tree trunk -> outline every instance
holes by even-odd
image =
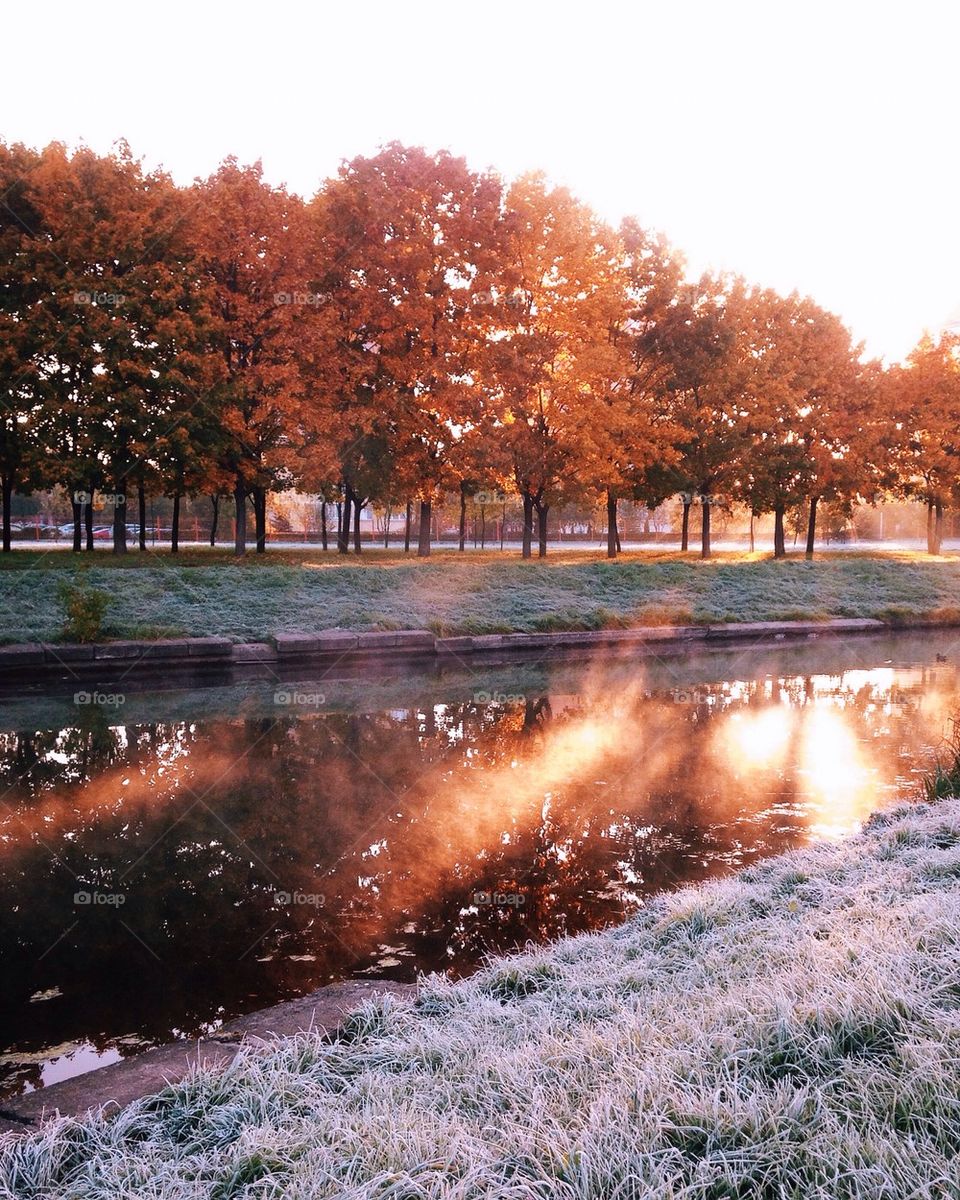
[[[709,498],[705,495],[701,501],[701,559],[709,559],[712,553],[711,544],[711,508]]]
[[[73,552],[77,553],[81,551],[82,547],[83,507],[81,503],[77,500],[78,489],[71,491],[71,501],[73,524]]]
[[[261,486],[251,488],[251,495],[254,513],[255,531],[255,552],[259,554],[265,553],[266,545],[266,489]]]
[[[617,524],[617,497],[613,489],[608,489],[606,497],[607,515],[607,558],[612,559],[617,558],[618,547]]]
[[[538,557],[542,558],[546,557],[547,551],[547,518],[549,509],[549,505],[540,505],[537,510],[538,522]]]
[[[146,502],[145,487],[142,481],[138,483],[138,533],[139,549],[142,553],[146,551]]]
[[[431,532],[432,500],[420,500],[418,540],[418,557],[428,557],[431,552]]]
[[[533,501],[529,493],[524,492],[522,496],[523,506],[522,558],[529,559],[532,555],[533,508]]]
[[[462,482],[461,481],[460,492],[459,531],[459,552],[465,552],[466,522],[466,493]]]
[[[481,550],[485,549],[485,505],[480,505],[480,546]]]
[[[812,559],[814,555],[818,500],[818,496],[811,496],[809,503],[807,533],[805,553],[807,559]]]
[[[933,556],[936,552],[935,547],[934,522],[934,502],[928,499],[927,506],[927,553]]]
[[[215,547],[217,537],[219,516],[220,496],[218,492],[211,495],[212,516],[209,543],[211,547]]]
[[[257,511],[257,540],[256,553],[265,553],[267,538],[267,524],[266,520],[267,494],[266,489],[260,489],[256,497]]]
[[[405,522],[404,553],[410,553],[411,537],[412,511],[412,501],[408,499],[406,503]]]
[[[113,520],[113,554],[127,554],[126,499],[127,479],[118,477],[115,481]]]
[[[774,556],[778,559],[785,557],[785,552],[784,508],[778,505],[774,510],[775,521],[774,536]]]
[[[681,544],[681,551],[686,552],[689,548],[689,525],[691,502],[684,499],[682,513]]]
[[[243,556],[246,552],[246,489],[242,479],[237,476],[234,489],[235,515],[235,543],[234,552],[236,556]]]
[[[345,496],[338,524],[338,534],[337,545],[338,553],[344,555],[349,554],[349,542],[352,504],[352,492],[348,485],[345,489]]]
[[[354,497],[354,552],[359,555],[361,552],[361,530],[360,526],[361,518],[361,512],[365,502],[358,497]]]
[[[2,549],[5,553],[11,551],[11,510],[13,486],[13,475],[4,475],[0,484],[0,490],[2,490]]]
[[[175,554],[179,552],[179,539],[181,496],[179,492],[173,495],[173,508],[171,538],[171,553]]]
[[[321,507],[321,543],[323,551],[328,551],[328,545],[327,512],[327,503],[322,500]]]
[[[86,551],[93,552],[95,548],[93,530],[93,507],[95,490],[92,485],[89,490],[89,498],[85,512],[85,521]]]
[[[934,553],[939,556],[941,554],[943,535],[943,524],[944,508],[942,503],[938,501],[935,506],[934,541],[935,548]]]
[[[387,505],[385,513],[384,534],[384,548],[385,550],[389,548],[390,527],[392,514],[392,509],[390,505]]]

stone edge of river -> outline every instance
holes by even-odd
[[[938,621],[920,617],[912,621],[887,622],[872,618],[751,622],[534,633],[513,633],[440,637],[427,630],[361,632],[333,629],[312,633],[279,633],[262,642],[240,643],[216,636],[153,641],[122,640],[91,644],[32,643],[0,646],[0,684],[34,683],[47,679],[88,679],[111,670],[147,675],[186,671],[201,673],[218,669],[337,665],[342,663],[374,665],[414,660],[453,663],[459,659],[503,657],[530,650],[561,653],[581,650],[646,651],[845,635],[909,629],[929,629],[959,625],[959,620]]]
[[[244,1045],[264,1045],[281,1038],[312,1030],[328,1033],[338,1029],[345,1017],[374,995],[412,995],[417,985],[383,981],[345,981],[328,985],[303,996],[228,1021],[220,1031],[200,1039],[162,1044],[120,1061],[0,1103],[0,1134],[11,1132],[25,1134],[39,1130],[45,1121],[58,1116],[79,1117],[89,1111],[106,1107],[108,1114],[138,1099],[152,1095],[185,1077],[198,1063],[210,1067],[226,1067]]]

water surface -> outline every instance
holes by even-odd
[[[490,953],[620,921],[655,892],[729,871],[760,857],[855,830],[872,810],[919,795],[919,777],[941,752],[960,698],[952,635],[941,633],[721,652],[662,662],[621,660],[435,672],[409,676],[262,680],[226,688],[140,693],[106,684],[90,702],[40,693],[6,699],[0,708],[0,1086],[7,1095],[89,1070],[154,1043],[209,1031],[233,1016],[347,977],[411,980],[421,971],[470,972]]]

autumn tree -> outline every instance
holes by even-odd
[[[346,506],[362,504],[372,494],[368,485],[360,496],[357,485],[370,447],[381,461],[389,460],[395,481],[403,477],[419,502],[419,554],[429,554],[432,507],[437,497],[456,480],[454,468],[461,433],[477,421],[476,359],[482,345],[476,298],[490,288],[501,187],[495,177],[470,171],[463,159],[391,143],[374,156],[354,158],[322,191],[313,206],[322,230],[322,274],[320,288],[336,312],[341,334],[342,377],[334,394]]]
[[[754,290],[744,296],[745,316],[740,332],[745,373],[743,418],[749,439],[743,450],[738,492],[753,514],[774,513],[774,555],[779,558],[785,555],[785,517],[788,510],[807,504],[807,553],[812,556],[818,503],[823,499],[848,500],[858,491],[857,422],[864,415],[858,392],[858,350],[852,346],[849,332],[836,317],[796,294],[785,298],[770,290]]]
[[[44,245],[46,238],[43,216],[31,178],[40,163],[40,154],[23,146],[0,144],[0,286],[0,491],[2,495],[2,550],[7,553],[11,547],[11,501],[15,488],[26,490],[44,481],[48,466],[46,450],[37,435],[37,422],[43,403],[41,364],[44,346],[40,333],[39,308],[45,297],[43,278]]]
[[[670,360],[660,343],[660,331],[676,303],[684,265],[662,236],[646,232],[631,218],[621,225],[621,285],[625,291],[619,319],[611,326],[610,337],[618,356],[611,364],[616,372],[602,393],[603,403],[587,430],[593,452],[592,477],[605,493],[607,517],[607,557],[615,558],[619,550],[617,514],[619,496],[626,495],[645,500],[654,506],[676,489],[673,474],[679,456],[675,446],[681,432],[671,419],[665,388],[671,375]],[[671,479],[664,494],[651,485],[654,478]]]
[[[739,354],[738,330],[742,324],[744,287],[741,281],[704,275],[698,282],[681,286],[676,303],[664,311],[657,332],[657,347],[668,363],[665,386],[671,422],[681,431],[678,440],[678,463],[668,476],[676,481],[684,503],[684,550],[688,516],[692,502],[699,501],[701,508],[701,557],[711,557],[711,507],[718,502],[725,502],[735,483],[738,461],[744,438],[742,412],[744,373]]]
[[[960,490],[960,338],[944,333],[937,341],[926,335],[911,353],[904,365],[891,369],[888,379],[888,413],[896,433],[891,449],[898,463],[901,495],[922,501],[927,506],[927,550],[936,556],[941,552],[944,509]]]
[[[202,288],[208,293],[212,322],[209,343],[221,366],[219,377],[200,400],[216,410],[222,434],[218,465],[232,478],[236,518],[235,553],[246,552],[246,499],[253,501],[258,553],[266,548],[266,493],[290,483],[288,456],[291,434],[297,433],[300,382],[294,355],[298,327],[297,314],[318,307],[318,299],[308,286],[314,269],[307,255],[310,240],[302,202],[282,188],[271,187],[264,181],[260,162],[245,168],[229,157],[215,174],[191,190],[191,237],[195,244]]]
[[[43,234],[38,243],[36,269],[43,299],[35,308],[32,318],[36,340],[35,377],[44,401],[37,418],[37,433],[49,457],[51,470],[71,498],[74,522],[73,550],[80,550],[86,525],[86,549],[93,550],[93,502],[103,480],[102,450],[109,435],[93,400],[101,395],[100,339],[107,337],[117,296],[93,282],[101,277],[106,259],[101,240],[110,223],[97,221],[97,213],[114,170],[110,163],[84,148],[71,157],[62,145],[54,143],[45,148],[29,181],[35,205],[42,216]]]
[[[799,379],[803,400],[796,426],[810,465],[808,473],[805,553],[808,559],[813,557],[816,537],[818,506],[823,502],[840,504],[849,512],[856,497],[873,501],[879,490],[876,479],[877,441],[870,433],[875,427],[878,363],[861,361],[863,346],[853,344],[849,331],[839,318],[808,301],[803,364]]]
[[[607,420],[614,405],[604,406],[624,374],[622,350],[613,333],[625,316],[620,246],[614,233],[564,188],[549,186],[542,175],[532,174],[519,179],[508,192],[501,228],[498,277],[493,299],[494,329],[488,336],[488,365],[494,397],[488,418],[491,442],[498,458],[508,465],[523,505],[523,557],[532,555],[533,513],[537,513],[539,556],[546,555],[548,512],[582,464],[595,457],[598,447],[609,444],[609,435],[589,440],[588,432]]]

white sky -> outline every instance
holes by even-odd
[[[5,7],[2,20],[5,49],[0,85],[0,137],[39,145],[57,139],[105,150],[121,135],[151,164],[162,163],[181,182],[210,173],[229,152],[248,162],[261,157],[268,177],[309,195],[340,161],[394,139],[463,153],[474,167],[494,166],[507,176],[540,166],[612,221],[629,212],[668,235],[696,268],[736,269],[759,284],[804,291],[842,316],[871,352],[899,359],[927,326],[936,331],[960,303],[960,159],[957,138],[960,6],[947,0],[904,0],[896,5],[839,0],[769,0],[765,3],[584,0],[577,4],[509,0],[307,3],[198,0],[165,3],[35,0]]]

